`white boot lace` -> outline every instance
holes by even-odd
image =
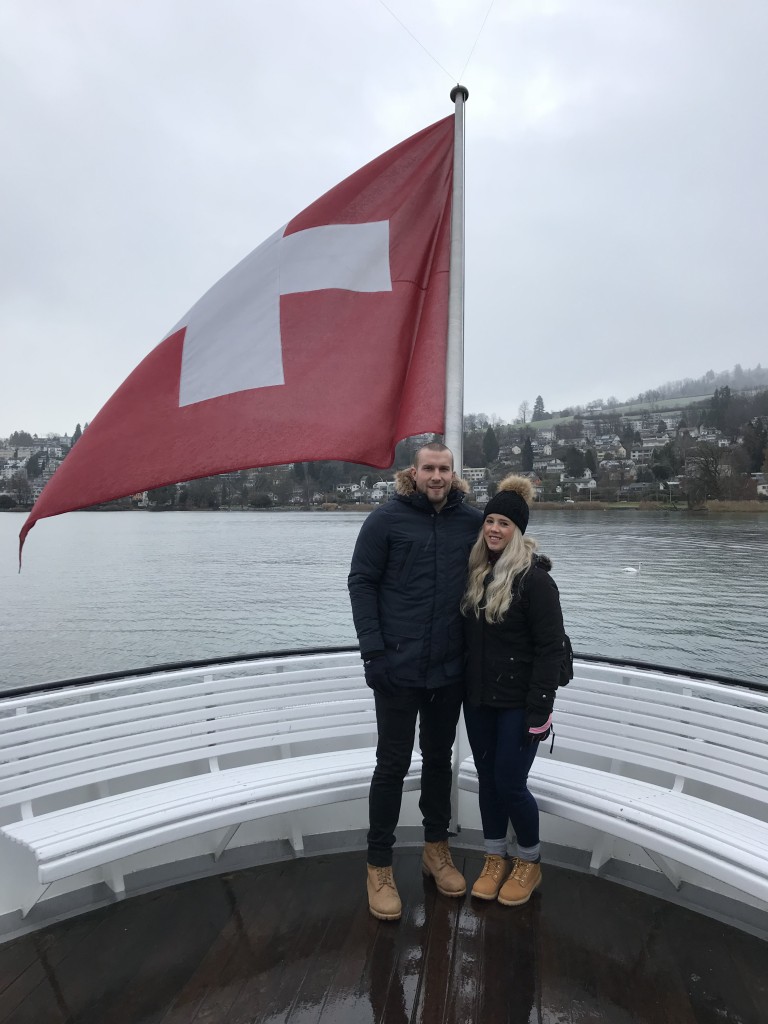
[[[512,873],[512,877],[523,885],[525,885],[527,880],[528,875],[534,866],[532,862],[516,859]]]
[[[504,860],[501,856],[493,855],[486,855],[484,867],[481,876],[490,876],[494,882],[498,882],[502,872]]]

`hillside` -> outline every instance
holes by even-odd
[[[680,409],[710,400],[718,389],[728,387],[734,395],[768,387],[768,368],[763,368],[760,363],[756,367],[744,369],[739,363],[732,369],[717,372],[710,370],[700,377],[667,382],[620,403],[614,398],[593,400],[584,405],[578,405],[537,418],[532,418],[528,423],[533,427],[539,429],[571,422],[576,415],[583,417],[594,417],[621,416]]]

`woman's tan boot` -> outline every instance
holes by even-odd
[[[513,869],[498,895],[498,902],[507,906],[515,906],[524,904],[528,902],[533,892],[540,884],[542,876],[540,864],[515,858]]]
[[[379,867],[367,864],[367,890],[370,914],[381,920],[397,920],[401,917],[402,905],[395,883],[391,866]]]
[[[512,867],[512,861],[499,855],[486,854],[483,868],[471,891],[471,896],[484,900],[495,900],[509,874]]]

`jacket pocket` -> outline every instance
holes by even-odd
[[[418,680],[420,673],[420,665],[423,651],[424,637],[424,624],[404,622],[390,623],[382,631],[388,667],[391,672],[398,678],[402,680]]]
[[[532,675],[532,664],[530,660],[524,657],[513,656],[504,658],[496,658],[486,661],[486,677],[492,684],[511,685],[515,688],[528,685]]]

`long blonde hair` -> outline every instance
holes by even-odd
[[[482,610],[488,623],[498,623],[504,618],[512,601],[514,581],[519,577],[518,584],[531,567],[538,544],[535,539],[525,536],[516,528],[494,567],[489,567],[488,550],[482,529],[470,553],[467,585],[461,604],[461,610],[466,616],[473,615],[478,619]],[[486,589],[484,582],[489,572],[494,575]]]
[[[514,516],[515,527],[508,543],[493,566],[489,565],[489,550],[486,544],[483,527],[470,554],[467,585],[460,609],[466,615],[473,614],[479,619],[481,609],[489,623],[498,623],[505,617],[513,598],[513,584],[521,585],[525,575],[530,569],[538,544],[534,539],[525,537],[518,524],[514,494],[530,507],[534,496],[534,488],[530,478],[516,474],[509,474],[499,484],[497,492],[486,507],[486,517],[494,512],[505,515],[504,508]],[[528,518],[526,514],[521,521],[524,532]],[[486,588],[485,581],[490,571],[492,578]]]

